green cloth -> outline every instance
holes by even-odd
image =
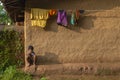
[[[71,24],[74,25],[75,25],[75,14],[76,13],[72,12],[71,17]]]

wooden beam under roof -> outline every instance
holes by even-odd
[[[0,0],[3,4],[8,14],[14,23],[15,22],[18,20],[21,20],[18,18],[22,18],[17,16],[23,16],[22,19],[24,23],[24,13],[25,4],[25,0]],[[23,11],[23,14],[20,13],[22,13]],[[16,16],[18,17],[15,17]],[[19,19],[16,19],[17,18]]]

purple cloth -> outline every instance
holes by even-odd
[[[57,23],[58,25],[67,26],[68,24],[67,20],[67,16],[66,11],[62,10],[59,10],[58,12]]]

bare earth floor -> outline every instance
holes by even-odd
[[[33,75],[34,80],[40,80],[41,77],[44,77],[48,79],[46,80],[120,80],[120,63],[98,63],[100,64],[96,63],[82,63],[76,64],[78,63],[74,64],[76,63],[72,64],[74,63],[68,63],[66,64],[56,64],[52,65],[54,64],[50,65],[37,65],[36,71],[32,73]],[[28,71],[33,71],[33,67],[30,67],[32,68]]]
[[[62,77],[58,76],[59,77],[54,76],[56,77],[52,76],[47,78],[50,80],[120,80],[120,76],[88,76],[84,75],[82,76],[70,76],[64,77],[64,76]]]
[[[46,76],[47,80],[120,80],[120,76],[119,75],[117,76],[101,76],[87,75],[80,75],[82,76],[76,75],[54,75],[50,76]],[[40,80],[40,78],[38,77],[34,77],[34,80]]]

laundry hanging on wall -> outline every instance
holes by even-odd
[[[79,23],[80,15],[80,13],[81,15],[80,10],[76,10],[75,15],[76,13],[75,18],[75,24],[77,25]]]
[[[49,12],[49,15],[52,16],[57,14],[57,10],[53,9],[52,8]]]
[[[71,25],[72,25],[75,26],[73,25],[78,25],[80,17],[80,15],[84,13],[84,10],[77,10],[75,11],[71,11],[71,20],[70,21]]]
[[[57,24],[63,26],[65,26],[65,28],[68,24],[67,18],[67,14],[65,10],[59,10],[58,13],[57,20]]]
[[[76,16],[75,18],[75,13],[76,12],[72,11],[71,16],[71,25],[75,25],[75,20]]]
[[[40,9],[36,8],[32,8],[31,11],[31,25],[34,26],[38,26],[44,28],[46,26],[47,20],[49,17],[49,10]]]
[[[62,10],[56,10],[54,9],[48,10],[36,8],[32,8],[31,11],[31,25],[34,26],[38,26],[44,28],[46,26],[48,18],[50,17],[48,16],[52,16],[57,15],[57,24],[62,26],[66,26],[64,27],[68,26],[68,22],[67,15],[68,11]],[[78,23],[79,17],[80,19],[80,14],[82,14],[86,11],[82,10],[74,10],[76,11],[72,11],[71,16],[71,20],[70,21],[71,25],[77,25]]]

